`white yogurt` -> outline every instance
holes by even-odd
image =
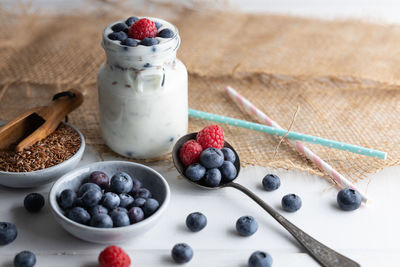
[[[123,156],[140,159],[147,159],[159,157],[172,151],[173,146],[179,137],[187,133],[188,123],[188,94],[187,71],[185,65],[175,56],[180,44],[180,39],[177,28],[167,21],[155,18],[147,18],[163,24],[159,31],[165,28],[173,30],[175,34],[172,38],[158,38],[159,44],[152,46],[145,46],[129,47],[120,45],[120,42],[108,39],[108,34],[112,32],[111,27],[122,20],[115,22],[106,27],[103,33],[102,45],[106,52],[107,60],[100,68],[98,74],[98,81],[100,116],[100,122],[103,139],[110,148]]]

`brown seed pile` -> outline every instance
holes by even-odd
[[[44,169],[58,164],[72,157],[76,153],[80,146],[81,142],[79,134],[70,127],[64,124],[60,124],[60,126],[51,134],[47,137],[21,152],[7,151],[0,151],[0,171],[15,172],[26,172]]]

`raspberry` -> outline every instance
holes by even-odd
[[[129,257],[122,248],[121,248],[117,246],[110,246],[106,248],[105,248],[100,254],[98,259],[100,267],[129,267],[131,263],[131,261]]]
[[[224,142],[224,135],[223,131],[221,127],[217,125],[209,125],[200,131],[197,135],[197,142],[201,145],[203,149],[206,149],[211,147],[220,149],[223,148]]]
[[[147,37],[156,37],[157,35],[157,29],[154,22],[148,19],[143,18],[137,21],[132,24],[129,30],[129,37],[136,39],[142,40]]]
[[[202,151],[202,147],[199,143],[194,140],[189,140],[182,145],[180,152],[180,158],[183,164],[186,166],[190,165],[199,161],[199,158]]]

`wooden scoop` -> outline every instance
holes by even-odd
[[[62,119],[69,113],[81,105],[83,101],[83,95],[78,90],[72,89],[69,91],[60,93],[55,95],[52,102],[47,106],[35,107],[25,112],[12,120],[0,128],[0,150],[10,150],[21,151],[26,148],[43,139],[55,131]]]

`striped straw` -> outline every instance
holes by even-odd
[[[285,140],[297,150],[301,154],[311,161],[322,171],[330,176],[336,182],[339,187],[344,188],[348,187],[352,188],[360,193],[362,197],[363,202],[367,203],[368,198],[365,194],[354,186],[354,184],[347,179],[326,162],[319,157],[315,154],[308,148],[299,141],[294,140],[285,138]],[[228,86],[224,89],[228,95],[237,105],[243,109],[250,115],[264,123],[270,126],[282,129],[276,122],[271,119],[264,113],[232,88]]]

